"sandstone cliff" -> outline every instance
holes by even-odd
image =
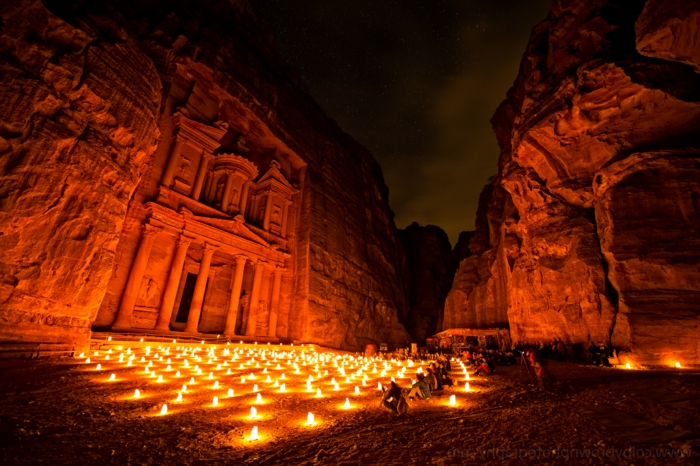
[[[513,341],[537,341],[559,337],[570,343],[609,342],[625,351],[632,362],[662,364],[677,360],[687,363],[700,363],[700,202],[697,195],[700,181],[700,99],[698,2],[557,0],[548,18],[534,28],[517,79],[492,120],[501,150],[498,175],[482,193],[476,231],[470,247],[475,255],[463,262],[445,308],[445,327],[509,325]]]
[[[134,244],[119,241],[121,235],[128,236],[136,223],[124,219],[139,216],[139,205],[148,200],[149,184],[159,176],[156,160],[161,131],[172,131],[165,122],[174,76],[184,71],[202,77],[202,98],[216,89],[231,106],[214,109],[211,119],[223,114],[235,124],[237,108],[264,127],[302,158],[307,166],[302,190],[300,220],[295,225],[294,282],[281,291],[289,300],[287,337],[342,348],[359,348],[368,343],[408,344],[410,337],[397,318],[408,313],[402,274],[406,262],[393,221],[381,170],[371,154],[329,120],[275,53],[269,34],[245,1],[219,2],[156,1],[70,2],[25,0],[3,5],[0,44],[3,72],[1,128],[2,181],[1,244],[3,250],[0,339],[5,340],[84,342],[105,296],[106,284],[121,262],[132,260]],[[100,309],[99,326],[109,325],[114,316],[113,298]]]
[[[461,261],[470,256],[469,243],[473,232],[462,232],[453,250],[447,235],[440,227],[432,225],[422,226],[415,222],[399,232],[401,239],[406,250],[410,279],[406,286],[409,291],[409,304],[408,315],[403,318],[404,325],[415,341],[421,343],[441,329],[447,295],[450,290],[457,270]]]

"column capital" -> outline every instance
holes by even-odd
[[[281,266],[276,266],[274,270],[274,273],[277,275],[281,275],[286,269],[285,267]]]
[[[194,238],[184,235],[185,234],[180,234],[177,239],[176,243],[178,246],[183,245],[187,245],[189,246],[194,240]]]
[[[203,250],[204,254],[212,254],[217,250],[219,249],[219,246],[204,242],[203,246]]]
[[[153,225],[149,223],[147,223],[142,226],[142,236],[146,237],[151,236],[155,236],[160,230],[161,232],[161,228]]]
[[[248,257],[243,254],[238,254],[234,256],[234,258],[237,264],[244,264],[247,260],[248,262]]]

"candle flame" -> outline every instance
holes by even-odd
[[[163,405],[160,412],[161,415],[166,415],[168,411],[167,404],[163,404]]]
[[[449,405],[451,406],[455,406],[456,404],[456,397],[455,395],[451,395],[449,401]]]
[[[110,376],[109,380],[111,381],[115,381],[116,380],[116,376],[113,372]]]
[[[140,392],[137,388],[134,393],[133,398],[140,398]]]
[[[316,395],[316,397],[321,397],[322,395],[321,389],[319,388],[317,388]]]
[[[257,411],[255,407],[251,407],[250,414],[250,418],[252,419],[256,419],[257,417]]]
[[[258,432],[258,427],[256,426],[254,426],[251,431],[250,437],[250,441],[255,441],[259,439]]]
[[[212,404],[214,407],[218,405],[218,398],[219,397],[215,396],[213,398]]]
[[[345,409],[350,409],[351,407],[349,400],[349,398],[346,398],[346,400],[344,406]]]
[[[182,392],[178,393],[178,395],[176,399],[176,402],[182,402],[183,400]]]
[[[231,388],[229,388],[227,394],[229,398],[234,397],[234,390]]]
[[[260,392],[259,394],[258,392],[255,403],[257,404],[261,404],[263,402],[262,399]]]
[[[307,416],[307,425],[314,425],[315,423],[314,415],[310,412],[309,412]]]

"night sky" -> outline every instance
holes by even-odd
[[[251,0],[256,12],[269,24],[282,57],[297,69],[312,95],[329,116],[337,121],[341,128],[369,149],[382,166],[397,226],[402,228],[413,222],[438,225],[446,231],[454,245],[460,231],[473,229],[479,193],[490,177],[496,173],[499,150],[489,121],[517,74],[519,63],[533,26],[545,18],[552,0],[374,0]]]

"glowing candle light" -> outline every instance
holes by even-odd
[[[274,386],[275,387],[279,387],[279,382],[276,380],[275,379]]]
[[[360,390],[358,386],[355,386],[355,395],[360,395]]]
[[[257,411],[255,407],[251,407],[250,414],[250,418],[252,419],[256,419],[257,417]]]
[[[470,390],[470,386],[469,382],[466,382],[465,385],[465,391],[469,392]]]
[[[177,398],[176,397],[176,402],[181,402],[183,401],[183,397],[182,392],[179,392]]]
[[[334,391],[339,391],[340,387],[339,389],[339,385],[337,382],[334,387]]]
[[[256,426],[254,426],[251,431],[250,437],[250,441],[255,441],[259,439],[258,432],[258,427]]]
[[[316,395],[316,397],[322,397],[322,393],[320,388],[317,388]]]
[[[349,398],[346,398],[346,400],[344,406],[345,409],[350,409],[351,407],[349,400]]]
[[[90,363],[90,358],[87,358],[85,362],[86,363]]]
[[[312,385],[311,387],[311,382],[307,381],[307,390],[305,391],[310,392],[314,391],[313,390]]]
[[[282,379],[284,380],[286,377],[284,373],[282,373],[281,378]]]
[[[307,425],[314,425],[315,423],[314,415],[310,412],[308,412],[307,419]]]
[[[213,372],[210,372],[208,377],[209,379],[213,379]]]
[[[161,383],[163,382],[163,378],[162,375],[159,375],[157,381],[157,383]],[[152,373],[155,374],[155,372]]]
[[[368,386],[366,384],[366,380],[362,380],[362,386]]]
[[[255,403],[258,404],[262,404],[263,401],[260,393],[258,393],[256,399]]]
[[[227,396],[230,398],[234,397],[234,391],[231,387],[230,389],[229,387]]]
[[[219,382],[217,381],[215,381],[213,387],[213,388],[217,389],[215,388],[219,388]]]
[[[626,363],[625,367],[627,368],[625,369],[631,369],[631,365],[630,363]]]
[[[183,392],[187,392],[187,386],[188,385],[184,384],[183,383],[181,391]]]
[[[456,404],[456,397],[455,395],[451,395],[449,401],[449,405],[451,406],[455,406]]]
[[[216,407],[218,404],[218,397],[216,396],[213,397],[212,406]]]
[[[101,364],[97,364],[96,369],[97,371],[101,370]]]
[[[161,415],[166,415],[168,411],[167,404],[163,404],[163,405],[160,412]]]
[[[254,383],[253,390],[254,393],[259,391],[258,386],[259,385],[255,384]]]
[[[675,365],[676,368],[681,368],[681,364],[680,362],[676,362]]]
[[[271,381],[271,377],[268,375],[266,379],[266,383],[270,383]]]
[[[169,364],[166,368],[166,371],[171,371],[172,369],[170,365]]]
[[[382,390],[382,386],[381,382],[378,382],[378,390]]]
[[[112,373],[109,378],[110,381],[115,381],[116,379],[116,375],[113,373]]]
[[[334,384],[335,386],[336,382],[335,378],[332,378],[331,383],[332,384]]]
[[[191,385],[195,384],[195,380],[194,377],[191,377],[189,383]]]
[[[286,391],[286,387],[285,384],[282,384],[280,387],[280,392],[284,392]]]
[[[133,398],[140,398],[140,392],[137,388],[134,393]]]
[[[181,375],[180,371],[177,371],[175,375],[176,377],[180,377]]]

